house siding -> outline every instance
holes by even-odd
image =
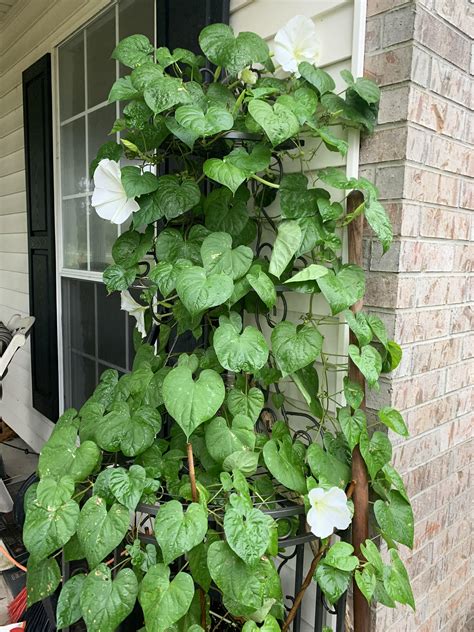
[[[376,181],[392,219],[397,239],[390,254],[382,257],[379,246],[367,236],[365,247],[368,281],[367,304],[386,321],[393,336],[403,345],[404,357],[395,375],[383,383],[380,394],[369,396],[368,403],[373,408],[390,404],[402,410],[411,435],[408,441],[395,440],[394,461],[407,483],[415,514],[415,546],[413,552],[403,549],[417,604],[416,614],[404,608],[377,610],[374,629],[386,632],[454,632],[473,629],[470,590],[472,576],[469,557],[472,550],[469,479],[472,456],[473,334],[474,318],[472,288],[474,188],[472,74],[471,42],[474,35],[474,6],[465,0],[420,0],[411,2],[368,0],[366,74],[380,83],[382,90],[379,125],[374,136],[364,141],[361,152],[362,172]]]
[[[27,0],[17,2],[0,25],[0,255],[0,320],[7,321],[15,313],[29,315],[27,242],[22,93],[22,72],[43,55],[48,52],[110,2],[102,0]],[[29,445],[38,450],[49,435],[53,426],[51,422],[32,408],[30,346],[28,341],[24,348],[18,351],[3,382],[4,395],[0,405],[0,415]]]

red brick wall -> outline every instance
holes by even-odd
[[[474,630],[469,560],[472,546],[469,481],[469,466],[473,451],[472,441],[473,413],[472,398],[474,375],[473,302],[474,134],[474,91],[471,43],[474,36],[474,5],[467,0],[368,0],[366,51],[366,74],[381,84],[382,94],[379,122],[375,135],[361,144],[362,171],[375,180],[393,222],[396,237],[392,250],[382,258],[379,245],[367,235],[365,255],[369,278],[366,300],[370,310],[382,316],[395,339],[403,345],[404,357],[394,376],[384,382],[380,392],[367,395],[370,406],[393,405],[403,412],[412,436],[407,442],[396,439],[395,465],[403,474],[413,501],[416,523],[414,552],[402,551],[411,575],[417,606],[416,614],[407,609],[377,609],[375,620],[376,632],[457,632]]]

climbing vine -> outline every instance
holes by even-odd
[[[390,463],[392,450],[386,429],[407,437],[407,428],[399,411],[386,407],[369,420],[361,407],[365,391],[347,376],[349,360],[361,371],[369,388],[377,390],[380,376],[397,368],[402,353],[377,316],[349,309],[365,295],[365,271],[342,257],[343,230],[362,213],[386,252],[392,241],[392,229],[373,184],[363,178],[348,178],[339,167],[318,168],[348,151],[345,132],[350,127],[370,134],[376,121],[379,90],[371,81],[341,71],[342,91],[329,74],[309,61],[301,61],[285,79],[276,71],[267,43],[253,32],[235,35],[229,26],[214,23],[200,33],[201,57],[185,49],[155,49],[145,37],[137,34],[121,41],[112,56],[131,70],[112,85],[109,100],[127,102],[111,132],[120,132],[120,141],[103,144],[90,168],[95,185],[92,203],[99,216],[127,226],[111,249],[114,261],[103,273],[108,292],[122,292],[122,306],[136,318],[134,370],[124,376],[107,369],[91,397],[79,411],[69,409],[61,416],[39,459],[39,481],[27,492],[24,542],[30,553],[27,582],[29,604],[53,594],[61,582],[60,555],[67,561],[86,560],[89,571],[76,574],[62,585],[57,608],[58,630],[83,618],[89,632],[113,632],[139,603],[143,615],[135,615],[149,632],[213,630],[226,621],[226,629],[276,631],[290,624],[274,560],[284,536],[298,529],[298,518],[276,521],[265,511],[281,499],[305,506],[307,529],[315,534],[313,574],[328,602],[334,605],[353,580],[368,600],[394,607],[396,603],[414,605],[407,573],[398,553],[398,545],[413,545],[413,514],[402,480]],[[351,545],[334,537],[332,532],[349,527],[352,517],[351,453],[358,445],[369,474],[374,534],[381,534],[390,552],[385,560],[372,540],[366,540],[359,560]],[[331,328],[348,326],[355,336],[344,357],[335,355],[325,340]],[[140,524],[144,505],[156,507],[152,543],[144,544]],[[308,298],[306,311],[293,321],[280,316],[296,296]],[[348,193],[360,191],[364,200],[349,212],[345,206]],[[181,352],[183,336],[193,341],[193,352]]]

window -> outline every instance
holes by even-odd
[[[130,369],[130,345],[133,323],[121,309],[119,296],[108,297],[102,282],[102,271],[112,262],[111,246],[122,229],[99,218],[90,204],[93,186],[89,176],[89,165],[101,145],[115,137],[108,134],[119,114],[119,103],[109,104],[107,100],[110,85],[126,70],[110,57],[119,39],[137,33],[143,33],[155,42],[155,0],[118,0],[58,48],[57,87],[57,133],[60,168],[59,172],[58,229],[58,265],[62,306],[63,376],[64,405],[79,407],[89,395],[102,371],[111,367],[123,372]],[[120,141],[118,133],[114,140]]]

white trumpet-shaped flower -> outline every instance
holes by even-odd
[[[274,56],[277,63],[286,71],[293,73],[299,78],[298,65],[304,61],[315,64],[319,59],[320,46],[315,25],[313,21],[309,18],[301,15],[296,15],[283,27],[278,31],[274,39]]]
[[[308,512],[307,517],[307,521],[313,534],[320,538],[324,538],[328,537],[333,533],[334,529],[346,529],[351,522],[352,518],[351,512],[348,506],[345,491],[337,487],[333,487],[328,490],[321,488],[315,488],[310,490],[308,496],[311,507]]]
[[[145,313],[149,307],[142,305],[135,301],[128,290],[126,290],[121,292],[121,309],[128,312],[132,316],[136,319],[136,327],[143,338],[146,334],[145,321]]]
[[[94,173],[94,191],[92,197],[91,203],[100,217],[110,221],[115,224],[121,224],[127,220],[133,213],[139,209],[139,205],[134,198],[128,198],[121,180],[121,172],[118,162],[108,159],[102,159],[99,163]]]

